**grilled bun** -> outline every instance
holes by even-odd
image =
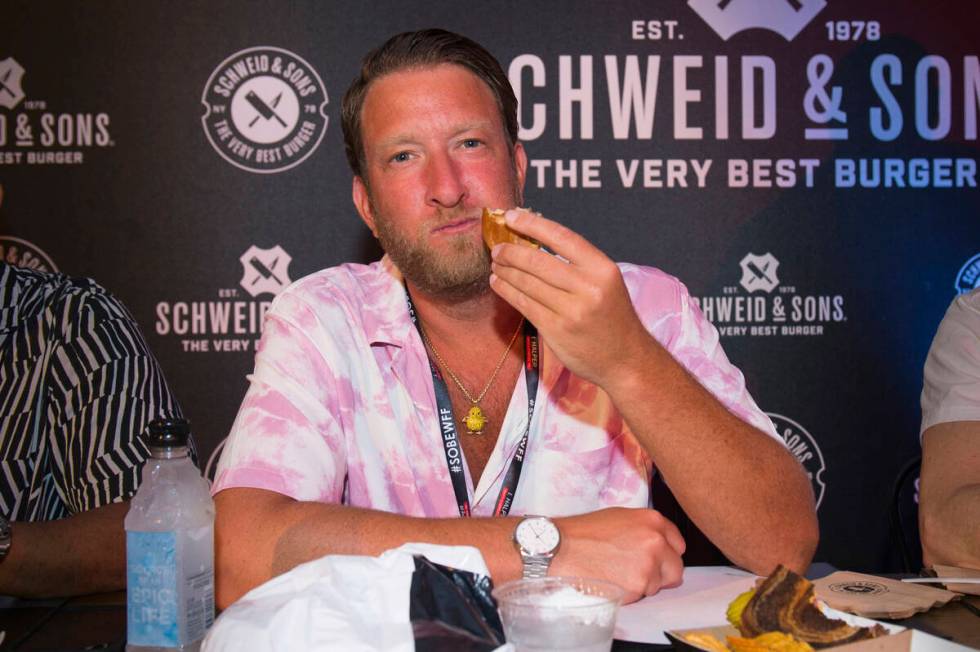
[[[534,240],[523,236],[512,230],[507,226],[504,218],[505,210],[484,208],[482,215],[482,236],[487,247],[492,250],[495,245],[502,243],[518,244],[537,248],[541,246]]]

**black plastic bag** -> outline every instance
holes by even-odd
[[[490,578],[436,564],[419,555],[414,555],[415,567],[411,585],[410,614],[417,652],[489,652],[504,644],[503,628],[497,612],[496,602],[491,594],[492,584]]]

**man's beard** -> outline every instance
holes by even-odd
[[[413,237],[399,231],[394,223],[398,218],[380,214],[375,210],[375,224],[381,246],[407,280],[429,295],[449,299],[463,299],[478,296],[489,291],[490,259],[489,253],[481,240],[475,240],[470,233],[453,237],[448,243],[448,251],[438,252],[428,246],[427,238],[432,229],[459,217],[456,212],[423,223]]]
[[[367,190],[379,242],[386,253],[398,268],[404,277],[430,296],[454,300],[473,298],[490,292],[489,282],[491,259],[482,239],[475,239],[469,234],[455,236],[449,243],[449,250],[445,255],[441,255],[428,246],[428,236],[434,228],[465,216],[462,209],[446,209],[433,219],[423,222],[413,236],[399,231],[396,225],[397,216],[379,211],[368,186]],[[515,172],[509,180],[509,206],[522,206],[523,200]]]

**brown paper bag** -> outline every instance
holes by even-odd
[[[816,596],[835,609],[871,618],[901,619],[945,604],[951,600],[958,597],[956,593],[929,586],[907,583],[872,575],[843,571],[839,571],[814,582]]]
[[[936,565],[932,567],[939,578],[947,577],[966,578],[980,578],[980,569],[975,569],[957,566]],[[945,585],[947,589],[954,592],[975,595],[980,595],[980,584],[953,583]]]

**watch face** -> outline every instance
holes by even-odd
[[[560,539],[558,528],[549,520],[542,517],[524,519],[517,527],[515,531],[515,538],[518,544],[530,555],[541,555],[553,552],[558,546]]]

